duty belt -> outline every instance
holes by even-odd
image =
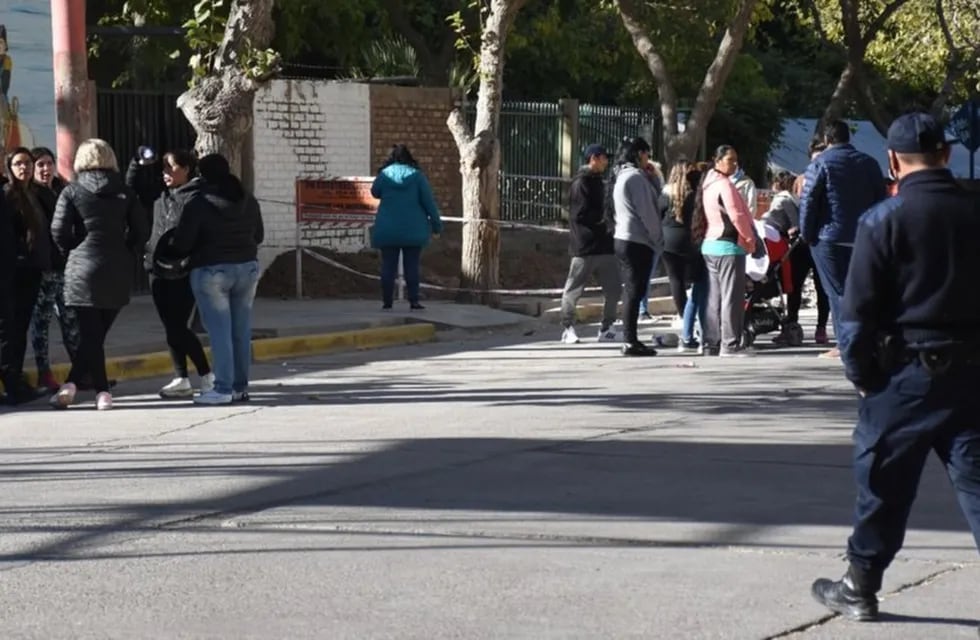
[[[980,351],[977,347],[967,348],[963,345],[952,346],[939,348],[919,349],[905,348],[900,352],[899,363],[908,364],[918,360],[931,375],[940,375],[944,374],[954,367],[980,365]]]

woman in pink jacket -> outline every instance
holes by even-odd
[[[708,296],[704,333],[705,354],[727,357],[745,356],[751,353],[741,344],[743,330],[746,256],[754,252],[756,240],[753,216],[730,178],[738,169],[738,157],[734,147],[723,145],[716,150],[713,168],[708,171],[700,186],[692,226],[692,235],[695,242],[700,242],[709,277]]]

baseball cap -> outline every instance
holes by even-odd
[[[887,149],[900,153],[927,153],[941,150],[949,143],[947,139],[943,128],[933,116],[922,112],[916,112],[900,116],[893,121],[887,132]]]
[[[609,155],[605,147],[599,144],[591,144],[584,150],[584,156],[587,161],[593,157],[603,155],[607,157]]]

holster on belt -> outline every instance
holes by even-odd
[[[934,376],[946,374],[953,366],[959,366],[980,364],[980,344],[960,343],[931,347],[910,347],[900,336],[886,335],[879,339],[877,351],[878,364],[883,372],[892,375],[904,366],[918,360],[927,372]]]

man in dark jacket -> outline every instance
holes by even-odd
[[[813,597],[831,609],[857,620],[875,620],[883,575],[902,545],[909,515],[927,457],[934,450],[943,462],[980,551],[980,429],[977,424],[980,402],[975,383],[980,376],[980,299],[975,292],[980,275],[980,253],[975,245],[980,234],[980,200],[957,184],[947,167],[950,151],[942,126],[929,114],[915,113],[898,117],[888,131],[889,165],[901,183],[898,195],[875,206],[860,219],[842,307],[842,354],[846,375],[860,393],[859,419],[854,433],[857,492],[855,527],[846,547],[850,567],[842,580],[819,579],[812,586]]]
[[[600,342],[614,342],[618,339],[612,328],[616,318],[617,308],[621,294],[621,284],[612,235],[604,218],[605,189],[603,175],[608,165],[608,154],[602,146],[594,144],[587,148],[585,154],[586,164],[572,181],[569,194],[570,214],[569,222],[571,263],[561,302],[561,320],[563,327],[561,342],[568,344],[578,343],[579,339],[574,327],[576,306],[591,275],[595,273],[603,290],[604,304],[602,323],[598,337]]]
[[[828,147],[813,160],[806,171],[800,205],[801,236],[810,246],[819,277],[829,299],[835,335],[839,345],[843,338],[839,321],[845,282],[859,217],[872,206],[886,197],[885,183],[881,168],[873,158],[857,150],[850,143],[850,131],[846,122],[836,121],[827,126],[823,137]],[[839,357],[838,348],[824,354],[828,357]]]

